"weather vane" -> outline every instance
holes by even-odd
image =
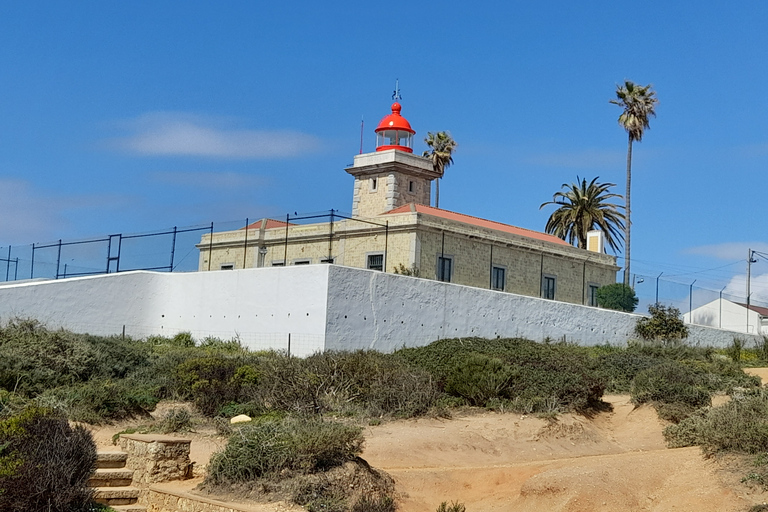
[[[393,100],[397,101],[402,100],[402,97],[400,93],[399,84],[399,79],[396,79],[396,88],[393,93],[392,98]]]

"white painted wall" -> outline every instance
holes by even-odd
[[[287,349],[289,332],[291,336],[291,354],[308,355],[324,348],[325,315],[327,296],[328,265],[313,265],[227,271],[184,273],[162,273],[141,271],[5,285],[0,285],[0,320],[4,322],[13,317],[35,318],[52,328],[64,327],[75,331],[103,335],[119,334],[125,325],[126,334],[137,337],[152,335],[172,336],[183,331],[189,331],[197,340],[212,336],[224,339],[239,337],[242,343],[252,349]]]
[[[717,327],[736,332],[753,334],[768,335],[768,326],[761,325],[761,317],[758,313],[726,299],[717,299],[695,309],[691,312],[683,315],[684,321],[688,323],[694,323],[698,325]]]
[[[0,284],[0,321],[5,322],[14,317],[35,318],[52,328],[64,327],[75,331],[103,335],[119,334],[125,325],[126,334],[137,337],[159,334],[169,336],[187,330],[197,339],[213,336],[224,339],[237,337],[250,349],[286,349],[291,335],[291,353],[302,356],[326,349],[375,349],[388,352],[403,346],[419,346],[445,337],[526,337],[534,340],[563,339],[587,345],[607,343],[621,344],[632,338],[637,315],[439,282],[335,265],[308,265],[240,270],[186,273],[131,272],[46,281]],[[692,338],[705,345],[727,346],[737,332],[690,325]],[[754,338],[740,333],[743,339]]]

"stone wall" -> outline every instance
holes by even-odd
[[[134,471],[132,485],[141,489],[145,488],[154,483],[189,479],[192,475],[192,464],[189,457],[190,447],[190,440],[181,439],[167,436],[131,434],[122,434],[119,443],[121,449],[128,454],[125,467]]]
[[[148,512],[250,512],[254,509],[250,507],[242,507],[229,503],[225,503],[199,496],[194,495],[187,493],[165,489],[159,486],[151,486],[146,495],[145,503]]]

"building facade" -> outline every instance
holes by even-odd
[[[352,216],[348,217],[331,212],[327,221],[306,224],[264,219],[239,230],[204,235],[198,245],[200,252],[199,270],[227,270],[258,267],[313,264],[333,264],[414,275],[423,278],[579,304],[596,305],[595,291],[601,286],[616,282],[616,258],[603,253],[599,233],[594,233],[596,251],[579,249],[554,236],[476,217],[431,207],[431,182],[439,176],[428,159],[412,154],[412,138],[415,132],[401,115],[401,106],[395,102],[391,114],[385,117],[376,129],[378,144],[376,152],[355,156],[353,165],[345,170],[354,177]]]

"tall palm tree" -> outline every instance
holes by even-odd
[[[586,179],[580,179],[577,175],[577,183],[562,184],[562,190],[555,193],[552,201],[544,203],[539,208],[552,204],[559,207],[553,212],[546,224],[545,231],[573,244],[576,240],[578,248],[587,249],[587,232],[594,229],[599,229],[603,231],[605,240],[615,253],[619,250],[622,237],[621,231],[624,227],[624,219],[623,206],[608,202],[612,198],[622,198],[620,194],[611,193],[610,188],[616,185],[612,183],[597,183],[598,176],[587,184]]]
[[[433,168],[439,175],[436,185],[436,199],[435,206],[439,208],[439,181],[443,175],[446,168],[453,164],[452,154],[458,145],[447,130],[435,133],[428,132],[424,141],[430,149],[423,152],[422,156],[429,158],[432,162]]]
[[[627,172],[625,202],[626,223],[625,228],[625,257],[624,284],[629,286],[630,272],[630,252],[631,208],[630,204],[631,192],[631,171],[632,149],[634,141],[641,141],[645,130],[650,129],[649,117],[655,116],[655,107],[658,101],[651,85],[641,86],[625,79],[624,86],[617,86],[616,94],[617,98],[609,102],[619,106],[624,110],[618,119],[619,124],[628,132]]]

